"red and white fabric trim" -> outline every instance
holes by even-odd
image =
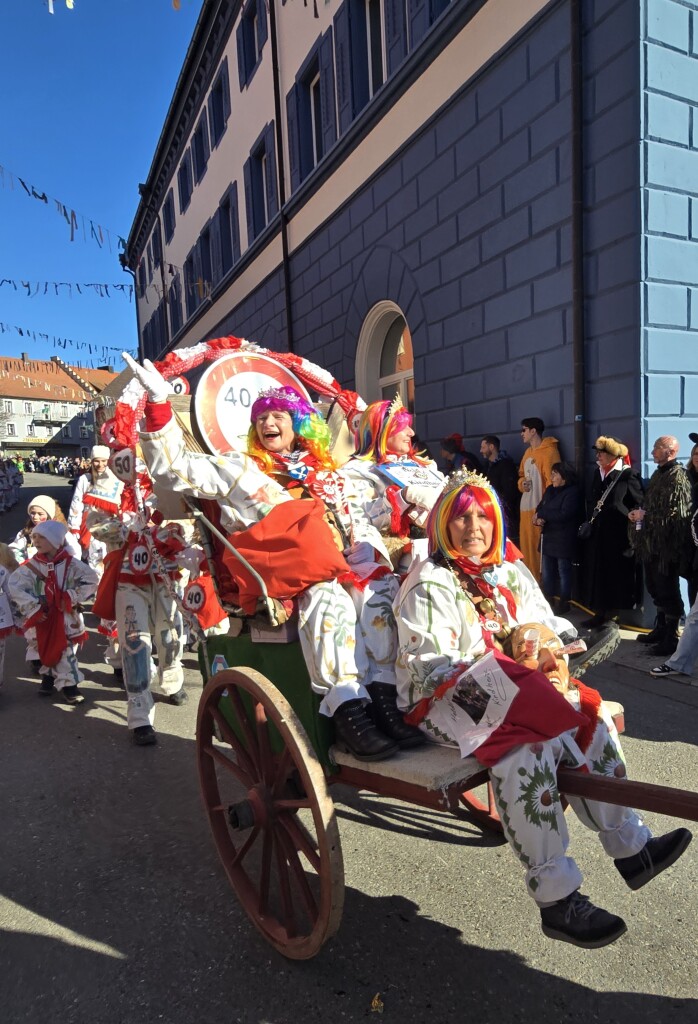
[[[154,364],[160,373],[169,381],[206,362],[213,361],[226,353],[244,350],[270,357],[296,374],[305,386],[336,400],[348,418],[354,411],[362,411],[366,405],[356,393],[344,390],[328,371],[304,358],[291,353],[270,350],[246,339],[230,336],[212,340],[168,353],[164,359]],[[113,424],[114,447],[134,447],[138,437],[137,427],[143,415],[147,400],[147,396],[140,382],[134,378],[127,385],[117,403]]]

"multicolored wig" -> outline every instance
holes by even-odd
[[[385,461],[390,437],[412,423],[412,415],[403,407],[399,395],[392,401],[384,400],[371,403],[362,413],[355,433],[356,457],[364,460],[379,463]],[[411,445],[409,456],[419,462],[427,461],[423,457],[419,457]]]
[[[504,560],[506,541],[506,526],[498,496],[486,478],[479,474],[464,470],[460,470],[451,475],[430,513],[426,526],[430,555],[438,553],[455,560],[463,554],[452,546],[449,535],[448,526],[452,520],[462,515],[475,503],[483,509],[493,526],[493,537],[490,549],[480,557],[480,562],[485,565],[500,565]]]
[[[270,472],[275,464],[274,456],[263,447],[256,433],[256,420],[265,413],[271,411],[287,412],[291,417],[297,446],[311,453],[316,460],[319,468],[331,470],[335,465],[330,452],[331,434],[330,428],[309,402],[290,386],[283,386],[262,391],[251,407],[251,426],[248,433],[247,444],[248,452],[265,472]]]

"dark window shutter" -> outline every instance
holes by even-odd
[[[224,118],[226,124],[231,112],[231,103],[230,88],[228,68],[228,63],[227,58],[222,62],[220,74],[222,87],[223,108]]]
[[[388,75],[392,74],[406,56],[407,52],[407,34],[405,0],[385,0],[385,15],[386,19],[385,28]]]
[[[244,19],[241,18],[236,34],[238,67],[240,88],[242,90],[246,84],[247,80],[247,71],[245,57],[244,28]]]
[[[209,229],[210,247],[211,281],[213,285],[217,284],[222,278],[221,233],[221,210],[219,209],[211,220]]]
[[[207,110],[204,107],[201,117],[200,122],[202,130],[204,159],[205,163],[209,161],[210,152],[209,130],[208,121]]]
[[[230,195],[230,227],[232,238],[233,260],[234,263],[238,261],[240,257],[240,240],[239,223],[238,192],[237,181],[233,183]]]
[[[274,122],[272,122],[265,128],[265,149],[267,160],[267,201],[270,221],[278,212],[278,198],[275,141]]]
[[[338,127],[340,136],[347,130],[353,118],[350,33],[348,0],[345,0],[334,18],[334,35],[336,70],[337,92]]]
[[[413,50],[426,34],[430,24],[429,9],[429,0],[409,0],[410,34],[412,48]]]
[[[300,149],[298,107],[298,85],[294,85],[287,96],[287,119],[291,194],[297,189],[301,182],[300,169]]]
[[[243,172],[247,226],[248,246],[252,243],[256,235],[254,219],[254,204],[252,174],[252,160],[250,157],[244,164]]]
[[[323,155],[327,153],[336,140],[335,89],[333,38],[332,28],[329,28],[322,39],[319,50],[319,64],[321,109],[323,148]]]
[[[266,0],[257,0],[258,35],[258,41],[260,52],[268,36],[266,6]]]

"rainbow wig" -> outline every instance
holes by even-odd
[[[330,452],[331,436],[330,428],[310,403],[303,398],[298,391],[288,385],[262,392],[253,404],[251,410],[251,426],[248,433],[247,446],[248,452],[260,466],[264,472],[271,472],[275,465],[274,455],[264,448],[256,434],[256,420],[267,411],[278,411],[287,412],[291,417],[297,446],[311,453],[317,461],[319,468],[331,470],[336,468]]]
[[[449,558],[456,559],[463,554],[452,547],[448,531],[449,522],[462,515],[476,502],[483,510],[494,527],[491,548],[479,558],[482,565],[500,565],[504,560],[506,541],[506,526],[498,496],[487,480],[479,474],[458,472],[452,476],[430,512],[426,526],[430,555],[440,553]],[[457,477],[467,480],[469,477],[473,482],[457,483]]]
[[[371,403],[362,413],[355,433],[356,457],[368,461],[379,463],[385,461],[390,437],[412,423],[412,415],[403,407],[394,408],[394,402],[384,400]],[[419,462],[426,461],[416,456],[414,448],[410,447],[409,456]]]

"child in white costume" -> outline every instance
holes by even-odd
[[[65,543],[68,526],[51,520],[36,524],[29,540],[37,552],[12,573],[9,583],[10,594],[22,620],[22,629],[27,640],[27,660],[40,659],[42,680],[40,693],[46,695],[57,689],[69,704],[79,703],[83,698],[77,687],[83,679],[77,660],[77,648],[87,637],[83,616],[77,607],[94,596],[98,581],[97,573],[69,552]]]
[[[103,616],[99,629],[103,632],[112,616],[115,636],[109,660],[120,659],[123,680],[127,698],[127,723],[135,746],[145,746],[157,743],[154,725],[154,701],[150,687],[156,674],[162,691],[175,706],[181,706],[187,700],[182,662],[183,648],[183,630],[182,617],[175,599],[175,590],[180,573],[176,557],[187,548],[180,528],[145,520],[154,512],[146,499],[141,510],[137,509],[133,485],[123,484],[112,475],[112,480],[98,479],[85,494],[84,501],[87,510],[86,525],[93,537],[107,546],[106,567],[94,607],[95,613]],[[147,497],[152,491],[150,480],[144,471],[138,478],[141,495]],[[152,659],[154,637],[158,651],[157,670]],[[153,556],[153,548],[160,557]]]
[[[33,556],[36,552],[31,540],[32,531],[37,524],[48,521],[55,521],[65,525],[65,519],[60,508],[52,497],[46,495],[36,495],[30,502],[28,506],[28,520],[23,529],[19,531],[9,546],[16,560],[20,563]],[[66,533],[65,546],[75,558],[81,559],[81,550],[77,540],[72,534]]]
[[[14,619],[9,590],[9,580],[12,573],[17,567],[17,562],[7,544],[0,542],[0,689],[4,682],[5,649],[7,636],[18,633]]]

